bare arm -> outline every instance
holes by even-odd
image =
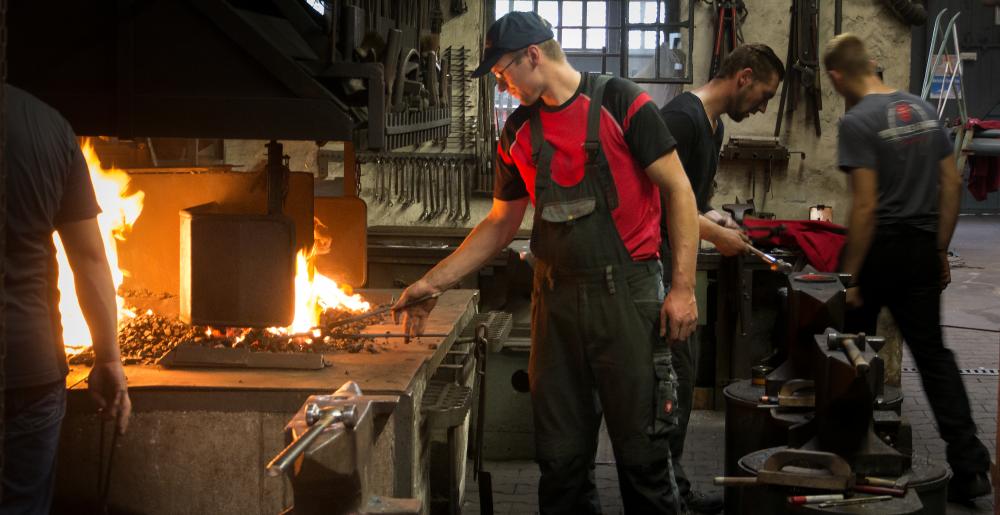
[[[116,296],[98,224],[94,217],[86,220],[60,225],[57,229],[73,272],[76,292],[82,312],[90,330],[95,354],[95,362],[89,378],[89,390],[104,415],[117,420],[118,431],[123,434],[127,426],[131,408],[124,371],[122,367],[117,337],[117,311]]]
[[[937,246],[938,252],[941,257],[942,264],[941,287],[945,288],[950,282],[950,271],[947,256],[947,251],[956,226],[960,207],[962,177],[957,169],[955,160],[953,155],[950,154],[939,162],[940,172],[939,219]]]
[[[514,201],[505,201],[494,199],[492,207],[487,217],[474,228],[456,251],[440,262],[424,276],[405,290],[396,305],[398,306],[417,298],[443,291],[458,283],[463,277],[480,268],[511,242],[521,224],[529,199],[525,197]],[[435,301],[431,300],[406,309],[403,318],[406,335],[422,334],[427,317],[435,305]],[[394,311],[397,322],[400,312]]]
[[[684,340],[694,331],[697,321],[697,307],[694,293],[696,264],[699,234],[698,213],[694,194],[676,152],[670,152],[650,164],[645,171],[652,181],[660,187],[666,201],[668,230],[672,259],[672,273],[671,288],[661,311],[661,335],[667,335],[667,322],[669,322],[669,336],[671,340]]]
[[[846,248],[841,266],[841,271],[853,275],[852,281],[856,281],[872,241],[876,224],[875,216],[877,205],[877,193],[878,183],[876,171],[868,168],[854,168],[850,174],[850,182],[852,193],[852,203],[849,219]]]
[[[749,238],[730,217],[720,216],[714,220],[707,214],[700,214],[698,222],[700,238],[713,244],[720,253],[725,256],[732,256],[747,253]],[[719,214],[714,209],[711,213]]]

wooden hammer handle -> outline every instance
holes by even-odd
[[[718,476],[714,478],[713,483],[718,486],[736,487],[745,486],[754,486],[759,484],[756,477],[734,476]]]
[[[842,342],[844,350],[846,353],[849,360],[858,372],[867,372],[869,368],[869,364],[862,355],[860,351],[853,340],[847,339]]]

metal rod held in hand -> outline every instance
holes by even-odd
[[[747,245],[748,249],[755,255],[767,263],[771,265],[773,270],[785,273],[792,272],[792,265],[784,261],[769,254],[763,252],[751,245]]]
[[[342,319],[331,323],[326,326],[327,329],[340,326],[359,321],[383,314],[390,311],[398,311],[439,297],[445,292],[441,291],[415,299],[397,307],[391,305],[382,307],[372,311],[351,317]]]

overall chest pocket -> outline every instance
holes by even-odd
[[[542,220],[555,223],[564,223],[573,221],[587,216],[594,212],[596,205],[596,199],[592,197],[586,197],[572,200],[546,202],[542,208],[540,216]]]

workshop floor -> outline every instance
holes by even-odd
[[[1000,216],[961,216],[951,249],[958,256],[953,260],[952,284],[945,292],[943,312],[946,343],[955,353],[967,388],[973,413],[981,438],[996,460],[997,394],[1000,363]],[[683,463],[696,487],[704,491],[712,491],[711,478],[722,471],[722,451],[724,440],[724,416],[722,411],[695,411],[692,416]],[[537,486],[539,475],[537,467],[532,461],[485,462],[484,468],[493,474],[494,510],[497,514],[537,514]],[[917,373],[908,352],[904,351],[902,381],[904,396],[903,413],[913,425],[914,450],[944,463],[944,443],[939,437]],[[598,455],[597,483],[605,513],[622,513],[615,469],[606,445],[602,445]],[[982,498],[972,507],[949,504],[948,514],[993,513],[992,499]],[[467,514],[479,514],[478,491],[470,473],[463,512]]]

